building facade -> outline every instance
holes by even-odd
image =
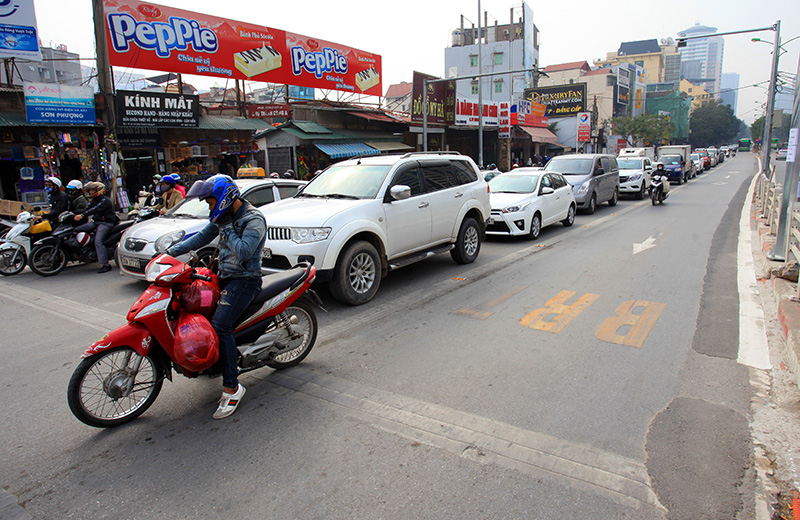
[[[735,114],[737,110],[738,92],[740,78],[739,74],[733,73],[723,73],[721,77],[721,86],[720,99],[722,104],[730,106]]]
[[[717,28],[698,24],[681,32],[680,35],[691,36],[698,36],[708,34],[709,38],[703,38],[688,40],[686,47],[680,49],[681,55],[681,76],[695,85],[703,85],[706,91],[718,99],[721,88],[722,67],[724,48],[724,38],[712,35],[717,32]]]

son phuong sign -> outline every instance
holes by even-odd
[[[563,117],[575,115],[581,112],[585,111],[586,101],[586,84],[580,83],[575,84],[544,87],[539,87],[525,90],[524,99],[536,103],[546,106],[545,117]]]

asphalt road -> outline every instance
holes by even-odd
[[[152,408],[130,425],[107,431],[86,427],[71,416],[66,404],[66,385],[83,349],[109,329],[124,322],[125,312],[146,285],[114,274],[95,275],[96,266],[71,267],[55,278],[40,278],[29,271],[0,281],[1,377],[0,483],[36,518],[481,518],[720,519],[753,516],[753,493],[747,416],[751,391],[746,366],[738,363],[737,237],[740,212],[754,168],[753,156],[743,153],[673,191],[664,205],[622,199],[617,207],[601,206],[595,215],[579,215],[573,228],[546,227],[538,240],[488,238],[476,263],[460,267],[445,254],[389,274],[373,302],[357,308],[334,303],[325,287],[318,288],[328,312],[321,313],[318,345],[301,366],[279,373],[264,369],[242,376],[247,394],[235,416],[223,421],[211,420],[221,381],[177,379],[167,384]]]

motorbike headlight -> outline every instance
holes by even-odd
[[[292,240],[296,243],[300,244],[317,242],[327,239],[331,232],[331,228],[324,227],[322,228],[292,228]]]
[[[583,195],[587,193],[588,193],[590,186],[590,181],[585,182],[579,186],[574,188],[574,191],[576,195]]]
[[[158,263],[157,258],[152,260],[151,260],[145,269],[145,277],[146,281],[150,282],[154,282],[158,276],[168,269],[172,267],[170,264],[164,264]]]
[[[507,208],[503,209],[503,213],[514,213],[524,211],[530,204],[530,202],[527,202],[523,203],[507,207]]]
[[[168,248],[175,244],[179,242],[183,239],[185,235],[185,231],[181,230],[177,231],[174,231],[166,234],[157,239],[154,246],[156,252],[161,253],[165,252]]]

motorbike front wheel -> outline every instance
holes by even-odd
[[[21,272],[27,264],[27,259],[24,249],[20,248],[16,248],[14,249],[4,249],[0,254],[0,275],[7,276],[15,275]]]
[[[307,301],[301,298],[291,304],[284,313],[288,317],[297,317],[297,323],[286,327],[272,326],[257,342],[261,342],[265,339],[270,339],[274,342],[280,342],[286,345],[291,349],[277,356],[266,365],[277,370],[288,368],[297,365],[309,354],[315,343],[318,329],[316,315],[312,305]]]
[[[29,261],[31,269],[37,274],[41,276],[51,276],[56,275],[62,271],[66,266],[67,262],[67,257],[64,251],[60,247],[53,245],[38,245],[33,248],[30,255]]]
[[[146,411],[154,402],[162,387],[164,375],[164,370],[160,362],[149,356],[142,357],[129,347],[121,346],[104,351],[83,360],[75,370],[68,384],[68,403],[71,411],[81,422],[94,427],[115,427],[131,421]]]
[[[658,193],[656,189],[652,189],[651,192],[651,199],[652,205],[656,205],[657,203],[658,197]]]

